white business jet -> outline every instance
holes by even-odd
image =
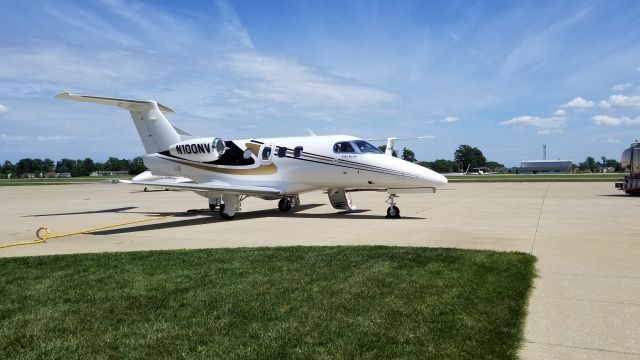
[[[385,154],[369,143],[356,137],[343,135],[294,137],[224,141],[217,137],[195,137],[171,125],[164,115],[174,111],[154,101],[146,101],[76,95],[65,92],[55,97],[63,99],[118,106],[129,111],[146,151],[143,160],[150,173],[140,178],[134,178],[130,183],[164,188],[190,190],[208,199],[211,210],[219,209],[222,218],[231,220],[240,209],[241,201],[250,196],[271,200],[279,200],[278,207],[281,211],[289,211],[291,207],[300,205],[299,194],[326,188],[330,202],[335,209],[346,211],[355,211],[349,192],[354,191],[386,191],[388,196],[387,218],[400,218],[400,213],[395,201],[398,194],[435,192],[437,187],[447,184],[447,178],[427,168]]]

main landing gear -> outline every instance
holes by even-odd
[[[400,211],[398,207],[396,206],[395,202],[395,198],[398,197],[396,194],[389,194],[388,198],[385,203],[389,204],[389,206],[387,210],[387,213],[386,218],[393,218],[395,219],[400,218]]]
[[[292,202],[290,198],[284,197],[279,200],[278,205],[279,210],[283,212],[287,212],[291,210],[292,206]]]
[[[219,212],[222,219],[229,220],[234,218],[237,211],[240,211],[241,207],[241,201],[247,197],[242,197],[238,195],[232,194],[224,194],[224,195],[216,197],[209,198],[209,206],[212,212],[215,212],[217,206],[219,208]]]
[[[289,196],[283,197],[279,200],[278,205],[278,209],[283,212],[287,212],[290,211],[293,206],[299,206],[300,204],[300,200],[298,195],[292,195],[294,196]]]

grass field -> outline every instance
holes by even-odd
[[[521,342],[527,299],[534,275],[534,257],[525,254],[451,249],[377,247],[306,247],[139,252],[0,259],[0,358],[204,358],[245,359],[318,358],[331,359],[350,358],[515,359]]]
[[[603,173],[601,174],[554,174],[550,175],[546,174],[538,174],[534,175],[530,174],[502,174],[480,175],[446,175],[450,183],[461,182],[614,182],[624,177],[625,174],[619,173]]]
[[[19,186],[42,185],[57,185],[72,184],[93,183],[115,179],[131,179],[131,176],[112,176],[106,177],[86,177],[64,178],[47,178],[25,179],[0,179],[0,186]]]

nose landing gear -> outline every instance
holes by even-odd
[[[390,205],[389,206],[387,210],[387,213],[386,218],[396,218],[394,219],[400,218],[400,211],[398,207],[396,206],[395,202],[395,198],[399,197],[395,194],[389,194],[386,203]]]

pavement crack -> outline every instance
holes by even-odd
[[[536,226],[529,254],[532,254],[534,249],[535,244],[540,223],[541,219],[541,217],[544,206],[545,201],[551,184],[549,181],[545,190],[539,212]]]
[[[531,341],[527,341],[527,343],[534,344],[559,347],[575,349],[579,349],[593,351],[622,354],[629,355],[640,355],[640,353],[608,349],[596,348],[579,346],[559,344],[540,342]]]

